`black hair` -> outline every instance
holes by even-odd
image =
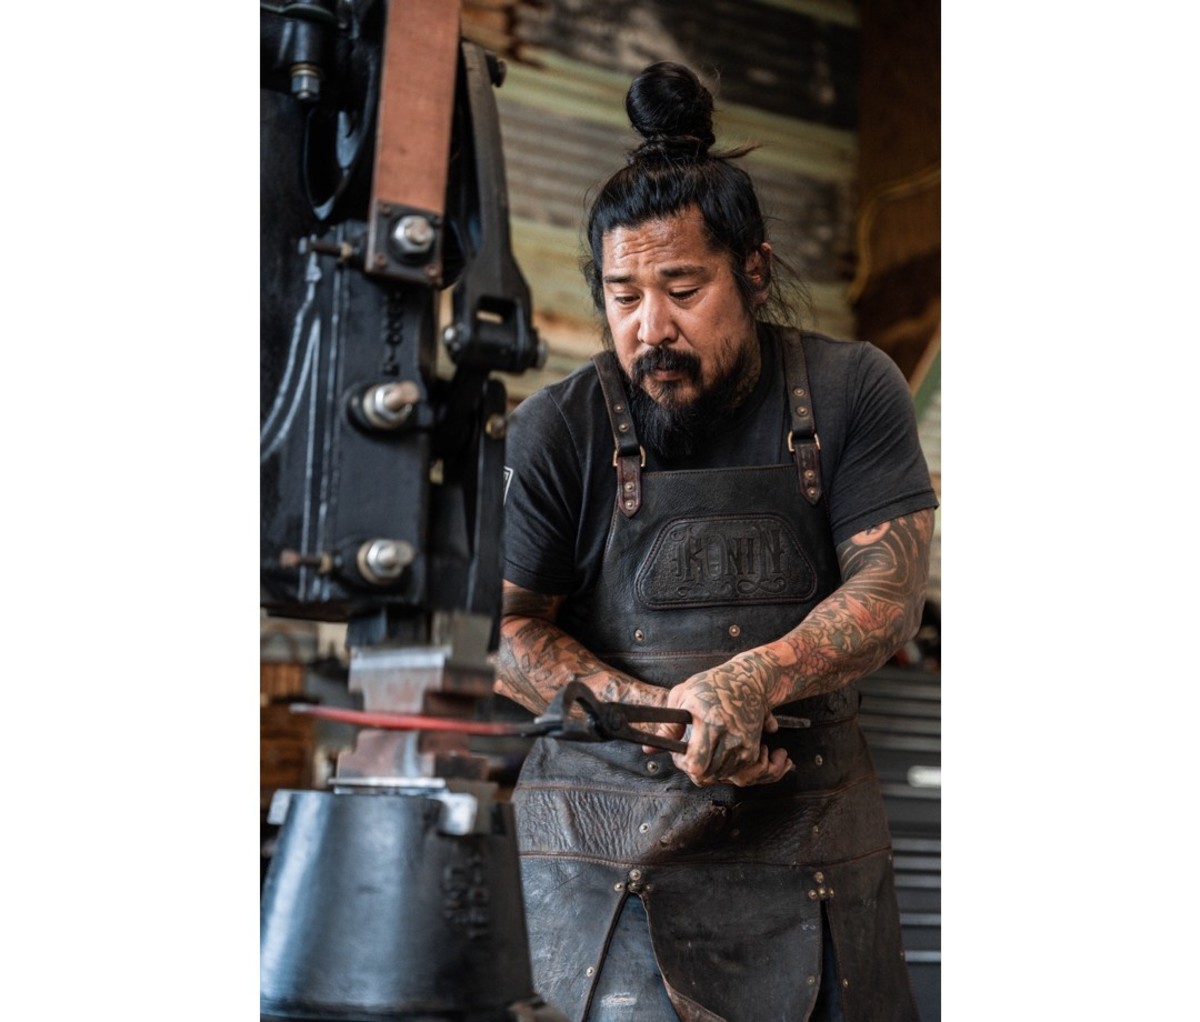
[[[790,311],[776,286],[773,268],[788,268],[775,257],[763,264],[761,277],[755,281],[746,272],[746,260],[768,240],[766,224],[750,176],[732,161],[757,148],[751,145],[725,151],[710,151],[715,143],[713,131],[714,97],[692,70],[675,62],[659,62],[646,67],[631,84],[624,104],[632,126],[645,141],[632,150],[625,165],[601,185],[592,204],[586,224],[588,253],[581,264],[596,310],[603,316],[602,252],[604,235],[617,227],[634,228],[650,220],[666,218],[692,207],[699,208],[706,237],[714,249],[727,253],[745,308],[753,310],[755,297],[767,290],[770,312],[759,317],[789,321]]]

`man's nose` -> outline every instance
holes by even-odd
[[[644,294],[641,303],[638,336],[640,342],[650,346],[655,346],[675,340],[677,336],[677,331],[669,304],[665,297],[652,294]]]

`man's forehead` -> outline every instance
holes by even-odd
[[[618,226],[606,233],[603,238],[604,280],[612,283],[628,278],[630,271],[649,272],[655,276],[669,279],[711,271],[720,256],[712,250],[699,217],[686,215],[647,221],[633,227]]]

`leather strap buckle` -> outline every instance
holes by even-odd
[[[790,430],[787,434],[787,448],[790,454],[795,454],[794,435]],[[821,449],[821,445],[819,435],[815,433],[811,435],[818,451]],[[643,454],[643,465],[645,463]]]
[[[619,446],[614,451],[612,462],[613,467],[618,467],[619,458],[627,455],[622,455]],[[646,464],[646,453],[644,448],[639,444],[638,449],[640,453],[640,467],[644,468]]]

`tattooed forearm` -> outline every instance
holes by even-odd
[[[750,666],[767,679],[770,703],[773,707],[792,700],[836,690],[880,667],[919,627],[926,584],[934,518],[932,510],[924,510],[857,534],[838,548],[844,583],[812,611],[804,621],[781,640],[750,652],[760,658]]]
[[[525,590],[506,582],[504,586],[502,618],[495,690],[536,713],[543,711],[561,687],[571,681],[583,681],[601,700],[657,705],[664,703],[666,691],[639,681],[605,664],[553,622],[565,599],[559,596],[546,596]]]

